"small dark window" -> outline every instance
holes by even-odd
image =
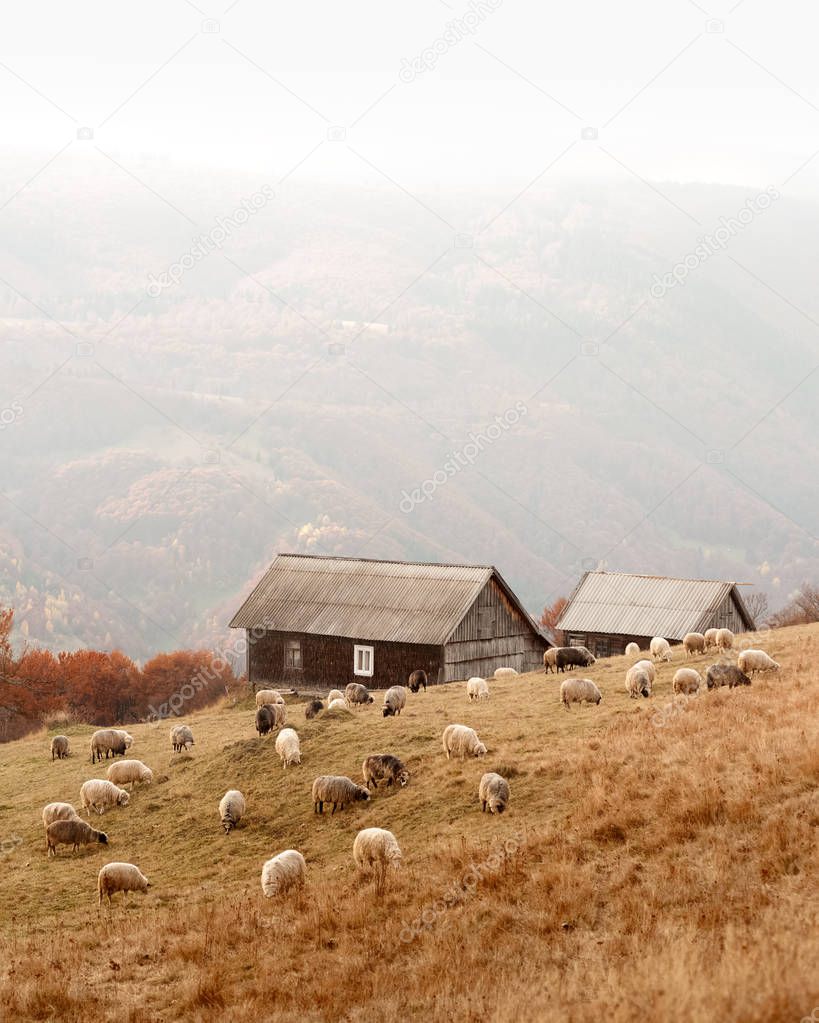
[[[585,634],[569,633],[568,640],[568,645],[573,647],[586,646],[586,638]]]
[[[293,669],[302,669],[302,653],[300,641],[288,641],[285,650],[285,667]]]
[[[607,638],[600,638],[596,641],[595,648],[595,657],[606,657],[610,656],[610,640]]]

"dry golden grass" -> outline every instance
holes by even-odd
[[[170,753],[169,724],[133,727],[133,754],[168,779],[134,791],[131,806],[95,820],[112,842],[47,861],[39,811],[48,800],[76,800],[83,779],[104,776],[105,763],[92,768],[86,748],[91,728],[71,727],[73,757],[51,764],[48,733],[1,747],[0,858],[0,1020],[206,1021],[428,1019],[520,1021],[740,1020],[746,1023],[799,1020],[819,1005],[817,910],[817,825],[819,821],[819,626],[775,631],[764,644],[784,668],[776,675],[758,676],[750,689],[715,691],[671,706],[671,677],[683,658],[661,668],[652,700],[629,701],[623,689],[625,658],[611,658],[584,672],[604,690],[603,704],[564,711],[558,700],[559,678],[534,674],[493,686],[491,701],[470,704],[460,683],[412,696],[398,719],[382,719],[379,703],[351,715],[305,723],[300,705],[288,708],[302,741],[302,766],[283,771],[270,738],[256,738],[251,703],[192,716],[197,744],[188,756]],[[321,818],[313,815],[310,782],[319,773],[345,773],[359,781],[361,762],[368,753],[390,751],[402,756],[413,775],[408,788]],[[366,825],[394,830],[404,852],[404,866],[381,889],[352,869],[352,839]],[[263,899],[259,879],[263,860],[289,846],[304,852],[310,873],[305,891],[278,902]],[[136,862],[154,884],[148,895],[117,896],[112,909],[97,910],[95,886],[98,868],[112,858]],[[439,739],[446,723],[472,724],[490,748],[483,761],[446,762]],[[476,785],[486,769],[509,776],[513,795],[507,815],[481,815]],[[239,787],[248,799],[248,816],[229,837],[219,826],[217,801],[229,787]]]

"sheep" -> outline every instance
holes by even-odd
[[[349,709],[346,701],[343,699],[333,699],[328,706],[328,711],[348,711]]]
[[[642,696],[647,698],[651,695],[652,681],[647,671],[638,665],[630,667],[626,674],[625,688],[630,698],[638,698]]]
[[[384,697],[383,715],[384,717],[400,715],[406,704],[407,689],[404,686],[396,685],[387,690]]]
[[[268,898],[281,894],[292,888],[304,886],[306,871],[306,861],[301,853],[291,849],[282,852],[265,862],[262,869],[261,880],[261,885],[264,896]]]
[[[626,645],[624,653],[625,655],[630,657],[640,655],[640,649],[639,645],[635,642],[631,642]]]
[[[393,833],[386,829],[371,827],[359,831],[354,841],[353,848],[353,858],[356,865],[359,869],[375,872],[383,877],[389,867],[396,869],[400,868],[402,855],[400,847]]]
[[[73,805],[65,802],[53,802],[46,805],[42,812],[42,818],[45,829],[54,821],[62,820],[81,819]]]
[[[237,827],[246,810],[246,802],[242,793],[237,790],[228,790],[219,802],[219,813],[221,822],[227,835],[233,829]]]
[[[410,690],[413,694],[418,693],[422,686],[426,693],[428,678],[427,673],[422,669],[417,669],[410,674],[408,681],[408,685]]]
[[[327,700],[328,706],[332,701],[337,700],[344,700],[344,693],[337,689],[333,689],[328,693]]]
[[[480,741],[478,736],[474,729],[460,724],[451,724],[444,730],[442,738],[443,746],[448,760],[453,754],[459,756],[463,760],[466,755],[477,757],[484,756],[487,752],[487,748],[484,743]]]
[[[129,784],[133,787],[137,783],[151,784],[153,780],[153,771],[138,760],[123,760],[112,764],[107,771],[107,779],[117,785],[122,786]]]
[[[713,627],[706,630],[704,634],[705,650],[718,647],[718,639],[719,629],[714,627]]]
[[[560,697],[565,709],[569,710],[571,703],[579,703],[588,702],[597,705],[602,701],[602,695],[596,684],[591,679],[575,678],[570,678],[563,681],[560,688]]]
[[[272,705],[263,705],[257,709],[255,717],[255,726],[256,730],[260,736],[267,735],[275,727],[275,713]]]
[[[551,672],[556,673],[556,667],[557,647],[552,646],[545,650],[543,656],[544,669],[545,673]]]
[[[496,679],[516,677],[519,674],[517,670],[511,667],[499,667],[494,672],[494,676]]]
[[[187,751],[187,747],[195,744],[192,732],[189,726],[185,725],[176,725],[171,729],[170,736],[174,752]]]
[[[313,782],[312,791],[312,797],[315,813],[323,814],[324,803],[332,804],[332,816],[337,808],[344,809],[346,804],[357,801],[366,801],[370,799],[369,789],[358,785],[349,778],[342,776],[330,776],[326,775],[317,777]]]
[[[55,758],[59,759],[63,759],[67,757],[69,753],[69,738],[63,735],[53,736],[51,743],[51,758],[53,763]]]
[[[311,720],[317,717],[324,709],[324,703],[319,699],[313,699],[305,707],[305,720]]]
[[[662,660],[669,662],[672,660],[672,655],[670,645],[666,639],[662,637],[655,637],[651,639],[649,650],[652,657],[655,661]]]
[[[705,643],[705,638],[704,634],[697,632],[688,632],[683,639],[683,646],[685,651],[686,657],[699,653],[705,652],[706,648]]]
[[[488,684],[486,680],[480,677],[476,676],[468,680],[466,686],[467,693],[469,700],[489,699],[490,695]]]
[[[299,765],[301,761],[299,738],[296,732],[293,728],[286,728],[281,730],[277,736],[275,743],[275,749],[281,760],[284,768],[295,765]]]
[[[726,685],[730,688],[741,685],[751,685],[751,678],[734,665],[713,664],[706,671],[706,682],[708,690]]]
[[[740,671],[750,675],[760,672],[772,670],[779,670],[782,666],[770,657],[766,652],[756,649],[748,649],[741,652],[738,657],[737,665]]]
[[[127,892],[132,891],[146,893],[151,884],[148,880],[134,864],[119,862],[112,862],[103,866],[98,875],[98,884],[99,904],[102,905],[103,897],[107,897],[110,906],[112,895],[118,892]]]
[[[83,783],[80,790],[80,800],[83,811],[89,813],[92,809],[101,815],[114,806],[120,806],[125,807],[129,805],[130,797],[128,792],[118,787],[108,780],[98,779],[92,779]]]
[[[718,631],[717,642],[717,646],[720,651],[724,651],[733,649],[734,641],[734,634],[729,628],[720,628]]]
[[[680,668],[675,673],[673,678],[672,687],[673,693],[685,695],[695,695],[698,691],[703,681],[699,672],[692,668]]]
[[[633,667],[645,670],[652,684],[656,681],[656,668],[652,660],[647,659],[643,659],[634,663]]]
[[[479,799],[482,805],[482,812],[486,812],[488,806],[490,814],[502,814],[505,810],[510,798],[510,788],[507,780],[497,773],[489,772],[483,775],[479,784]]]
[[[362,764],[362,774],[368,791],[371,783],[376,790],[380,781],[386,779],[388,788],[396,783],[402,787],[407,785],[410,775],[402,761],[393,755],[389,754],[369,755]]]
[[[346,701],[349,706],[361,706],[375,702],[365,686],[359,683],[349,683],[345,689],[345,697]]]
[[[589,667],[595,663],[596,659],[586,647],[579,646],[577,647],[561,647],[557,649],[556,656],[556,666],[558,672],[564,672],[568,666],[581,667]]]
[[[104,753],[107,760],[110,752],[111,756],[123,756],[127,748],[123,733],[115,729],[101,729],[94,732],[90,740],[91,758],[92,764],[102,760],[102,754]]]
[[[126,749],[129,749],[133,743],[133,738],[127,731],[119,729],[115,729],[115,731],[122,737],[125,744]]]
[[[46,829],[47,849],[47,856],[57,854],[57,846],[61,844],[72,845],[72,851],[76,851],[80,846],[97,842],[103,844],[108,844],[108,838],[106,834],[93,828],[87,823],[79,818],[73,819],[54,820]]]
[[[266,689],[257,691],[255,698],[257,709],[267,704],[284,704],[284,700],[279,691],[272,689]]]

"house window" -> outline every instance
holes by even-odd
[[[568,645],[573,647],[586,646],[586,635],[577,633],[569,633],[568,638]]]
[[[354,674],[358,676],[363,676],[372,677],[374,672],[374,648],[370,646],[354,645]]]
[[[288,641],[285,648],[285,667],[292,669],[302,669],[302,653],[300,641]]]
[[[610,640],[607,638],[597,638],[595,645],[595,656],[599,658],[604,657],[610,657]]]

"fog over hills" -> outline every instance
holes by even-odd
[[[280,549],[378,558],[494,562],[533,612],[571,588],[584,567],[740,579],[767,590],[774,606],[819,569],[817,414],[819,299],[812,281],[819,207],[781,192],[739,220],[758,190],[620,179],[572,186],[536,184],[516,198],[508,190],[406,194],[381,180],[335,188],[220,173],[203,178],[145,159],[122,168],[87,150],[62,160],[14,197],[32,170],[9,162],[0,181],[0,403],[3,515],[0,521],[0,603],[14,605],[24,636],[55,649],[114,645],[141,659],[156,650],[227,640],[226,621],[257,575]],[[724,249],[702,242],[723,227]],[[657,285],[677,265],[678,284]]]

